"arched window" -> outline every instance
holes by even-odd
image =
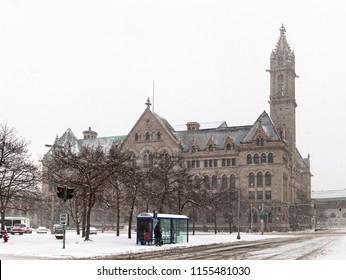
[[[264,144],[264,140],[262,136],[258,136],[256,139],[256,145],[259,146],[263,146]]]
[[[279,56],[278,59],[277,64],[278,62],[278,66],[281,66],[279,67],[283,66],[284,62],[284,60],[282,56]]]
[[[230,177],[230,187],[233,189],[237,188],[236,187],[236,177],[233,173]]]
[[[133,168],[134,167],[136,166],[136,157],[132,152],[131,154],[128,161],[129,166]]]
[[[204,187],[208,188],[209,186],[210,188],[210,180],[209,176],[205,175],[203,179]]]
[[[143,165],[145,168],[149,167],[149,155],[147,154],[145,154],[143,160]]]
[[[148,132],[146,132],[145,138],[146,140],[150,140],[150,133]]]
[[[279,75],[277,79],[278,92],[278,96],[282,97],[283,95],[284,97],[284,77],[283,75]]]
[[[222,178],[222,187],[224,188],[228,187],[228,179],[226,175],[223,175]]]
[[[247,157],[247,164],[252,164],[252,158],[251,154],[248,154]]]
[[[267,159],[266,155],[267,154],[263,153],[261,155],[261,163],[266,163]]]
[[[263,176],[262,172],[258,172],[257,175],[257,185],[258,187],[262,187],[263,185]]]
[[[273,163],[273,155],[274,154],[270,153],[268,155],[268,163]]]
[[[139,141],[139,136],[137,132],[135,135],[135,140],[136,142]]]
[[[253,172],[252,171],[249,175],[248,181],[249,185],[249,187],[254,187],[255,185],[255,176]]]
[[[157,140],[160,141],[161,139],[161,132],[159,132],[161,131],[157,132]]]
[[[267,186],[271,186],[271,176],[270,172],[266,172],[265,175],[265,185]]]
[[[208,147],[209,152],[213,151],[213,145],[211,143]]]
[[[330,218],[336,218],[336,214],[335,213],[331,213]]]
[[[216,175],[213,175],[212,178],[212,183],[211,181],[212,187],[217,187],[217,179]]]
[[[226,148],[227,152],[228,151],[232,149],[232,145],[229,143],[227,143]]]
[[[196,153],[196,147],[194,146],[191,147],[191,152],[194,153]]]
[[[160,156],[160,162],[162,166],[167,166],[169,163],[169,156],[167,152],[165,151],[163,151]]]
[[[146,152],[143,157],[143,166],[146,168],[152,167],[153,165],[153,158],[152,154],[151,154],[148,152]]]
[[[256,154],[254,156],[254,163],[257,164],[259,163],[259,156],[260,155]]]

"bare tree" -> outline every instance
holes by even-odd
[[[0,125],[0,196],[1,218],[2,228],[4,223],[6,209],[14,209],[24,211],[24,212],[35,208],[38,190],[38,185],[41,179],[41,175],[38,166],[30,160],[30,156],[28,152],[28,148],[29,142],[17,136],[14,128],[8,127],[6,123]]]
[[[184,160],[180,155],[171,155],[165,153],[153,155],[153,165],[148,169],[150,190],[149,194],[151,197],[151,202],[159,212],[169,211],[173,211],[180,214],[184,208],[186,204],[192,201],[192,194],[188,187],[191,186],[191,175],[188,169],[185,167]]]
[[[289,208],[289,222],[290,226],[293,230],[297,230],[311,227],[311,222],[313,214],[313,206],[311,205],[311,201],[308,197],[305,192],[301,191],[298,188],[297,193],[297,198],[299,202],[291,204]]]

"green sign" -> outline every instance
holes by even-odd
[[[265,215],[269,213],[265,211],[264,211],[260,211],[259,214],[261,215]]]

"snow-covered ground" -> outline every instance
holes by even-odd
[[[244,277],[248,279],[261,279],[264,275],[266,280],[277,279],[277,274],[289,276],[287,279],[295,277],[301,278],[306,276],[310,279],[321,279],[333,276],[338,276],[342,273],[346,263],[346,229],[331,237],[330,247],[325,248],[310,261],[254,261],[250,260],[238,261],[210,261],[206,260],[198,261],[148,261],[106,261],[80,260],[70,261],[71,258],[87,258],[105,255],[153,250],[161,250],[164,255],[166,248],[173,248],[179,246],[190,246],[216,243],[261,240],[269,238],[278,238],[284,235],[280,233],[260,234],[251,234],[241,233],[241,239],[237,240],[237,234],[220,233],[216,235],[211,233],[200,233],[189,236],[189,243],[166,245],[159,247],[136,244],[136,236],[134,232],[131,240],[127,238],[127,233],[122,233],[118,238],[114,232],[101,233],[91,236],[92,241],[85,241],[73,231],[67,231],[65,249],[62,249],[62,240],[57,240],[54,235],[36,233],[20,236],[11,236],[8,243],[0,242],[1,279],[9,279],[14,272],[24,276],[28,279],[59,279],[68,274],[68,279],[81,279],[85,280],[115,277],[114,275],[99,275],[100,271],[107,267],[111,269],[118,267],[129,269],[134,267],[139,268],[153,267],[158,268],[181,268],[183,275],[179,277],[175,276],[174,280],[185,279],[191,276],[191,267],[214,267],[247,266],[251,267],[251,277]],[[117,277],[119,279],[164,279],[158,276],[142,277],[132,275],[128,276]],[[294,248],[293,243],[279,248],[269,248],[262,253],[266,254],[272,254],[274,250],[285,250]],[[222,276],[200,275],[198,279],[225,279],[228,277]],[[285,234],[285,236],[295,236],[296,232]],[[167,279],[174,277],[163,277]]]
[[[114,232],[99,233],[96,235],[90,235],[91,241],[85,241],[81,236],[77,236],[74,231],[67,231],[66,238],[65,249],[62,248],[63,245],[62,240],[57,240],[53,234],[38,234],[35,232],[25,235],[10,235],[9,243],[0,243],[0,259],[38,259],[47,258],[54,259],[89,258],[95,256],[134,252],[141,252],[149,250],[162,250],[179,246],[191,246],[216,243],[246,241],[259,240],[268,238],[283,237],[282,233],[265,233],[264,235],[252,233],[241,233],[241,240],[236,239],[237,233],[230,234],[226,233],[212,234],[214,233],[198,233],[195,235],[189,235],[189,242],[185,243],[164,245],[163,247],[136,245],[136,233],[132,233],[132,239],[128,239],[125,232],[117,237]],[[316,257],[316,259],[325,260],[346,260],[346,230],[344,235],[333,236],[333,242],[330,247],[326,249],[322,255]],[[294,236],[295,233],[288,233],[287,236]]]

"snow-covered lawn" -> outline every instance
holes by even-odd
[[[249,234],[245,233],[241,233],[241,239],[237,240],[237,233],[230,234],[226,233],[212,234],[214,233],[199,233],[195,235],[189,235],[189,242],[185,243],[164,245],[163,247],[159,247],[144,245],[136,245],[136,233],[132,233],[132,239],[128,239],[124,231],[118,238],[114,232],[99,233],[96,235],[90,235],[91,241],[85,241],[81,236],[77,236],[74,231],[67,231],[65,249],[62,249],[63,244],[62,240],[57,240],[53,234],[37,234],[36,232],[26,235],[11,235],[8,243],[0,243],[0,259],[21,259],[25,258],[30,259],[52,258],[55,259],[86,258],[105,255],[152,250],[162,250],[179,246],[190,246],[215,243],[232,242],[259,240],[269,238],[282,237],[284,234],[276,233],[266,233],[263,235],[256,233]],[[346,231],[344,235],[338,235],[335,239],[331,247],[325,250],[325,254],[317,257],[317,259],[336,260],[346,260]],[[287,236],[294,236],[295,233],[288,233]]]
[[[159,247],[144,245],[136,245],[136,233],[134,232],[129,240],[125,231],[118,236],[113,232],[98,233],[97,235],[90,235],[91,241],[85,241],[81,236],[77,236],[75,231],[67,231],[65,246],[62,250],[63,244],[62,240],[57,240],[53,234],[37,234],[36,232],[26,235],[11,235],[8,243],[4,243],[0,244],[0,255],[4,258],[27,257],[31,259],[46,257],[63,259],[77,257],[75,258],[98,256],[122,253],[134,252],[150,250],[162,250],[166,248],[171,248],[179,246],[190,246],[215,243],[230,242],[240,242],[237,239],[237,233],[227,234],[229,233],[220,233],[216,235],[212,233],[199,233],[195,235],[189,235],[189,243],[170,244]],[[267,234],[263,235],[259,234],[251,234],[241,233],[241,241],[248,240],[253,240],[277,237],[281,237],[283,235]]]
[[[128,260],[130,261],[80,260],[70,261],[71,258],[87,258],[105,255],[152,250],[161,250],[165,254],[165,249],[180,246],[189,246],[225,242],[238,242],[236,233],[229,234],[225,233],[214,234],[210,233],[201,233],[189,236],[189,243],[166,245],[159,247],[136,244],[136,236],[133,232],[133,239],[128,239],[126,233],[122,233],[118,238],[114,232],[100,233],[91,236],[92,241],[85,241],[73,231],[67,232],[65,249],[62,249],[62,240],[57,240],[53,234],[39,234],[35,233],[21,236],[11,236],[8,243],[0,242],[1,279],[12,279],[14,274],[22,276],[29,280],[58,279],[81,279],[85,280],[104,279],[126,279],[130,280],[139,279],[173,279],[177,280],[190,278],[194,276],[192,272],[201,271],[218,268],[242,267],[248,267],[252,270],[250,277],[242,275],[241,279],[256,279],[277,280],[279,275],[285,279],[301,278],[314,279],[324,279],[332,277],[342,278],[346,257],[346,232],[328,238],[333,240],[329,248],[325,248],[323,252],[312,261],[261,261],[255,260],[233,261],[211,261],[207,260],[183,261],[148,260],[144,261]],[[167,269],[178,269],[183,273],[179,276],[169,275],[162,278],[162,273],[158,276],[146,274],[139,276],[114,274],[115,269],[138,270],[142,273],[147,273],[146,269],[158,269],[159,273]],[[241,241],[259,240],[269,238],[283,237],[281,233],[259,234],[251,234],[241,233]],[[217,279],[238,278],[234,275],[197,275],[199,279]],[[291,246],[287,245],[277,248],[278,252]],[[297,233],[289,233],[284,236],[293,236]],[[269,247],[266,253],[272,253]],[[46,258],[59,260],[45,260]],[[292,247],[296,246],[292,243]]]

